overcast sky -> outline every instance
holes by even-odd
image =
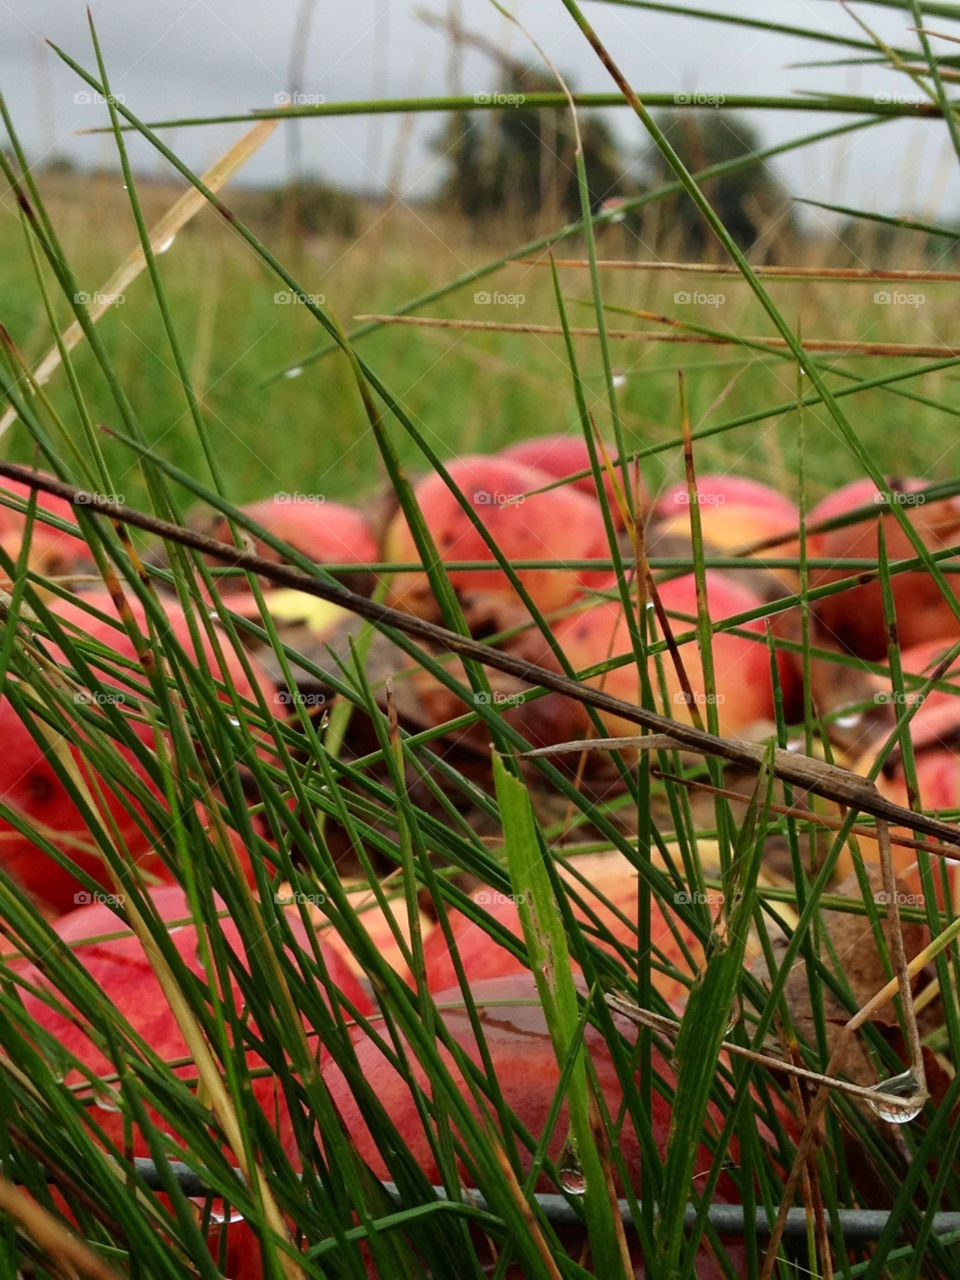
[[[291,55],[295,42],[304,56],[303,91],[330,101],[491,90],[497,80],[490,58],[474,48],[454,57],[446,34],[418,19],[418,9],[459,12],[464,24],[520,58],[537,58],[525,39],[487,0],[322,0],[311,6],[288,0],[165,0],[158,4],[121,0],[93,0],[92,8],[113,88],[142,119],[155,119],[237,112],[268,105],[291,87]],[[638,92],[769,93],[830,89],[855,93],[910,93],[914,86],[900,74],[860,67],[790,69],[789,63],[844,55],[836,46],[613,4],[585,3],[585,10]],[[0,85],[31,158],[63,153],[82,163],[113,163],[112,139],[74,137],[74,130],[106,120],[106,107],[75,98],[86,88],[43,42],[51,39],[84,66],[96,68],[82,0],[0,0]],[[957,166],[941,123],[908,120],[885,125],[778,160],[778,171],[795,195],[952,220],[960,200]],[[304,121],[301,134],[305,168],[332,182],[373,191],[392,184],[399,195],[427,195],[440,178],[439,162],[427,145],[439,118],[381,117]],[[558,0],[509,0],[507,7],[528,27],[552,61],[584,91],[609,91],[613,85]],[[762,16],[817,30],[861,34],[836,0],[697,0],[702,8]],[[166,136],[189,164],[202,169],[241,134],[242,124],[170,131]],[[780,112],[765,114],[759,126],[765,144],[829,126],[834,117]],[[245,170],[246,181],[281,181],[287,172],[289,140],[280,129]],[[902,46],[914,43],[907,12],[863,3],[856,10],[883,37]],[[612,113],[626,154],[639,154],[646,143],[641,123],[624,110]],[[298,15],[304,7],[313,9],[307,42],[295,41]],[[164,167],[142,143],[133,147],[141,170]],[[960,27],[938,18],[932,26],[960,35]]]

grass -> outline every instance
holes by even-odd
[[[641,452],[650,490],[692,468],[751,474],[810,504],[864,469],[948,480],[956,359],[804,353],[796,343],[820,337],[933,345],[952,343],[953,281],[922,283],[923,302],[873,300],[874,292],[916,293],[914,285],[778,280],[754,273],[640,101],[631,102],[742,278],[601,270],[596,259],[636,252],[619,226],[599,223],[557,244],[587,265],[554,269],[508,228],[469,232],[442,211],[364,206],[356,237],[287,243],[255,192],[226,193],[235,223],[206,208],[131,286],[38,398],[24,399],[18,361],[31,368],[77,312],[73,286],[94,292],[194,177],[180,165],[176,184],[24,173],[5,160],[5,178],[21,199],[0,214],[0,289],[10,300],[1,384],[22,414],[5,447],[147,513],[132,541],[164,550],[139,564],[112,523],[77,506],[101,579],[143,607],[101,638],[65,628],[52,604],[60,588],[3,545],[3,693],[83,815],[99,875],[74,863],[74,848],[4,804],[0,815],[94,892],[115,894],[103,931],[136,934],[146,958],[143,1004],[169,1009],[187,1053],[176,1063],[87,972],[10,875],[0,873],[0,914],[9,948],[0,968],[0,1138],[3,1264],[9,1274],[316,1276],[630,1275],[637,1240],[651,1280],[693,1274],[709,1249],[723,1275],[949,1275],[956,1246],[931,1234],[933,1211],[956,1208],[957,973],[952,910],[937,907],[938,863],[921,853],[924,899],[903,917],[928,924],[937,1023],[914,1027],[894,902],[886,913],[861,868],[862,895],[843,904],[859,934],[838,933],[831,875],[852,827],[877,808],[865,789],[826,834],[799,805],[800,778],[771,749],[795,738],[813,755],[833,749],[814,721],[777,723],[740,800],[719,795],[738,750],[715,736],[658,739],[638,756],[611,751],[612,795],[558,758],[524,758],[530,745],[493,696],[498,651],[463,642],[467,625],[409,478],[459,455],[570,427]],[[262,609],[253,626],[229,614],[208,564],[170,525],[200,497],[223,507],[275,492],[311,492],[366,504],[382,485],[396,494],[429,572],[443,630],[430,632],[388,613],[331,659]],[[553,1084],[541,1136],[510,1112],[518,1065],[497,1059],[500,1023],[454,942],[462,920],[500,939],[530,970],[524,1000],[542,1008]],[[200,636],[251,663],[239,636],[254,637],[293,691],[306,672],[323,682],[335,709],[329,722],[297,695],[282,718],[269,694],[216,686],[217,661],[194,661]],[[653,699],[670,661],[627,579],[642,547],[610,547],[640,674],[639,704],[620,711],[669,736]],[[627,943],[584,872],[573,878],[570,838],[623,856],[637,875],[636,910]],[[902,1074],[907,1063],[935,1094],[915,1123],[877,1128],[855,1084]],[[357,316],[395,312],[426,294],[420,316],[555,325],[557,336],[381,324],[349,341]],[[731,346],[682,346],[574,336],[573,328],[665,327],[649,313],[731,336]],[[403,654],[448,691],[459,719],[425,728],[405,720]],[[823,1223],[853,1205],[891,1208],[881,1247],[830,1251]],[[794,1203],[809,1209],[809,1240],[756,1248],[750,1222]],[[151,869],[181,885],[196,939],[169,931],[150,900]],[[365,979],[361,999],[342,993],[315,930],[324,923]],[[441,1009],[426,979],[433,938],[449,945],[460,991]],[[520,896],[522,937],[513,938],[468,890],[480,882],[497,901]],[[748,1245],[720,1239],[708,1215],[712,1201],[743,1204]],[[343,883],[346,864],[369,885],[390,931],[378,935]],[[533,1196],[541,1170],[581,1226],[568,1234]],[[450,742],[467,717],[494,747],[493,768]],[[110,1070],[92,1070],[74,1033],[49,1017],[71,1007]],[[865,1068],[840,1062],[836,1027],[855,1017]],[[843,245],[808,240],[799,266],[848,264]],[[901,269],[927,264],[916,236],[902,232],[893,263]],[[208,1191],[188,1198],[168,1162],[185,1158]],[[337,596],[327,573],[294,556],[313,594]],[[702,615],[672,625],[698,632],[707,673],[713,625]],[[409,1098],[403,1121],[390,1106],[383,1059]],[[809,671],[812,649],[805,581],[797,645]],[[175,641],[168,622],[176,593],[195,640]],[[125,162],[123,124],[151,134],[125,107],[113,120],[115,145]],[[764,857],[776,842],[792,872],[770,883]],[[109,90],[93,29],[93,56],[80,78]],[[879,570],[889,620],[895,571],[881,550]],[[849,1083],[790,1080],[784,1061]],[[668,975],[688,990],[681,1013],[659,990]],[[131,1161],[132,1152],[155,1161],[161,1196]],[[637,1238],[622,1230],[615,1183],[628,1198]],[[868,935],[879,940],[875,971],[855,963]],[[811,791],[831,795],[829,770],[810,764]],[[603,997],[614,991],[635,1020],[629,1030]],[[887,657],[899,695],[905,683],[895,642]],[[696,538],[690,565],[703,586],[705,550]],[[462,1182],[483,1192],[485,1207],[459,1201]],[[127,799],[107,813],[98,779]],[[884,1017],[862,1013],[886,982]],[[374,660],[389,642],[392,686]],[[555,674],[526,670],[535,686],[557,687]],[[553,632],[528,598],[533,630]],[[756,349],[778,333],[787,352]]]

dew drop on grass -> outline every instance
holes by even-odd
[[[228,720],[231,725],[235,727],[239,727],[241,722],[238,718],[233,716],[229,716]]]
[[[217,610],[210,610],[208,615],[210,619],[216,622],[220,622],[220,616]]]
[[[118,1100],[118,1096],[115,1090],[106,1088],[94,1094],[94,1103],[97,1109],[110,1113],[118,1113],[121,1109]]]
[[[560,1184],[567,1193],[578,1196],[585,1195],[586,1181],[577,1151],[572,1141],[568,1141],[561,1154],[558,1169]]]
[[[844,730],[853,729],[861,724],[863,717],[862,713],[856,712],[843,715],[836,718],[835,723],[836,727]]]
[[[175,240],[175,236],[171,236],[155,249],[155,256],[161,255],[167,252],[172,246]]]
[[[873,1092],[897,1098],[901,1097],[906,1101],[901,1107],[895,1103],[882,1100],[867,1099],[868,1106],[882,1119],[892,1124],[905,1124],[915,1120],[922,1110],[922,1105],[918,1106],[910,1100],[921,1094],[921,1087],[912,1072],[908,1070],[873,1086]]]
[[[283,376],[287,379],[291,379],[299,377],[303,372],[303,368],[300,366],[295,366],[286,370]]]

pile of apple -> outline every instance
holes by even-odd
[[[626,566],[635,563],[629,507],[619,480],[606,479],[602,504],[590,475],[559,484],[590,467],[589,450],[577,437],[531,439],[496,455],[459,458],[446,467],[468,510],[437,474],[417,482],[414,492],[440,561],[481,561],[482,569],[450,569],[449,578],[467,622],[478,639],[511,631],[501,645],[558,671],[561,666],[530,614],[544,615],[566,660],[578,673],[633,652],[612,568],[577,562],[611,560],[610,531],[619,539]],[[713,625],[740,617],[735,630],[716,631],[712,645],[714,683],[709,688],[696,640],[679,645],[685,685],[668,654],[650,660],[649,675],[661,712],[679,720],[716,718],[720,733],[738,737],[767,735],[776,716],[774,662],[788,718],[802,711],[802,672],[789,645],[775,643],[798,635],[787,609],[775,617],[773,658],[763,610],[800,587],[793,569],[765,570],[749,553],[786,558],[798,555],[799,512],[793,502],[766,485],[738,476],[704,475],[697,482],[696,512],[708,555],[743,559],[741,568],[706,572],[706,606]],[[0,821],[0,864],[57,920],[55,927],[134,1029],[170,1061],[184,1054],[183,1038],[140,943],[131,936],[84,942],[125,927],[122,908],[98,904],[70,912],[83,888],[12,823]],[[463,916],[452,915],[453,936],[486,1029],[489,1057],[509,1105],[536,1140],[542,1130],[559,1075],[527,965]],[[370,588],[365,566],[378,560],[422,565],[390,576],[387,599],[395,608],[440,622],[442,616],[408,522],[398,510],[380,535],[357,509],[330,503],[299,507],[270,500],[246,508],[249,515],[317,563],[351,565],[352,585]],[[4,744],[2,803],[39,829],[107,889],[114,888],[75,800],[52,765],[50,737],[21,719],[10,696],[0,697],[0,739]],[[877,555],[877,523],[881,516],[890,560],[913,554],[894,513],[876,503],[873,483],[859,482],[836,492],[808,514],[807,556],[831,562],[809,572],[811,589],[848,577],[843,561]],[[138,743],[117,748],[150,797],[160,793],[141,753],[159,750],[156,731],[135,710],[147,695],[136,647],[118,622],[112,598],[101,590],[73,603],[53,597],[48,606],[83,635],[101,641],[130,673],[97,671],[104,687],[122,692],[115,708]],[[904,670],[923,676],[960,634],[960,625],[932,577],[918,571],[893,578],[893,592]],[[880,588],[870,580],[818,599],[813,609],[814,643],[821,648],[883,664],[887,641]],[[952,808],[960,803],[955,752],[948,745],[958,723],[953,695],[942,689],[929,697],[912,721],[925,806]],[[178,603],[166,598],[161,607],[187,662],[203,663],[242,699],[281,716],[284,703],[253,653],[241,660],[224,636],[198,644]],[[363,1074],[430,1179],[438,1181],[433,1149],[413,1092],[360,1026],[351,1032]],[[491,672],[492,705],[534,745],[552,745],[588,735],[589,723],[577,702],[554,695],[522,703],[523,686]],[[85,712],[80,699],[75,736],[63,743],[81,774],[102,788],[103,822],[113,824],[131,857],[162,881],[174,874],[155,848],[141,808],[119,789],[92,778],[83,750]],[[475,1061],[481,1060],[444,932],[435,925],[426,940],[426,979],[448,1031]],[[637,495],[648,554],[684,555],[689,551],[692,513],[686,485],[676,485],[653,502],[643,489]],[[653,935],[664,956],[656,979],[661,998],[679,1010],[702,954],[693,935],[680,930],[684,949],[656,907]],[[915,532],[933,552],[960,541],[960,500],[919,501],[919,480],[895,485]],[[361,1158],[381,1177],[394,1176],[394,1161],[372,1145],[361,1101],[354,1097],[341,1064],[328,1055],[322,1073]],[[94,566],[82,540],[37,523],[29,550],[30,565],[40,573],[93,576]],[[615,915],[596,897],[592,907],[622,945],[621,961],[635,945],[636,879],[623,864],[601,890],[599,870],[587,880],[618,909]],[[111,1068],[78,1019],[66,1018],[35,994],[27,1007],[81,1062],[97,1071]],[[695,576],[689,572],[658,582],[659,597],[675,636],[694,631],[698,610]],[[326,931],[321,940],[328,969],[348,1004],[363,1015],[373,1008],[370,991]],[[612,1116],[619,1112],[620,1085],[601,1036],[589,1029],[585,1041]],[[465,706],[424,672],[413,672],[421,698],[438,725],[463,712]],[[288,1155],[296,1155],[289,1118],[269,1076],[256,1094]],[[639,673],[631,660],[587,681],[627,701],[639,701]],[[490,889],[479,889],[476,899],[509,934],[520,935],[515,904]],[[229,1276],[237,1280],[260,1275],[256,1248],[241,1234],[242,1245],[231,1244]],[[16,559],[26,519],[0,505],[0,544]],[[159,916],[172,921],[188,913],[176,885],[151,890]],[[670,1104],[655,1093],[653,1134],[662,1153],[669,1132]],[[543,561],[509,579],[476,525],[481,525],[508,561]],[[195,932],[181,928],[170,937],[197,974]],[[628,1169],[638,1170],[639,1144],[627,1121],[620,1140]],[[865,668],[876,705],[891,706],[891,684]],[[246,612],[252,596],[239,582],[223,594],[228,607]],[[880,785],[902,800],[903,778],[893,766]],[[612,736],[634,731],[631,722],[606,715],[605,726]],[[820,533],[816,526],[863,508],[860,518]],[[121,1143],[121,1124],[98,1117],[103,1135]],[[565,1132],[562,1120],[547,1155],[557,1161]],[[724,1178],[719,1197],[738,1199],[736,1180]],[[43,505],[70,522],[71,508],[44,498]],[[309,941],[297,923],[293,937],[308,959]],[[144,611],[133,601],[133,620],[148,635]],[[145,1154],[149,1146],[135,1125],[134,1153]],[[51,658],[65,668],[74,665],[48,642]],[[47,975],[32,975],[39,993],[52,986]],[[859,753],[867,769],[876,743]],[[412,982],[398,951],[394,965]],[[658,1062],[658,1071],[669,1084],[670,1067]]]

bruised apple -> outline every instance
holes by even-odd
[[[62,532],[43,522],[43,513],[48,512],[68,524],[77,525],[74,507],[70,501],[37,489],[37,507],[28,550],[28,567],[35,573],[50,577],[65,577],[93,571],[95,567],[92,553],[81,536]],[[21,553],[27,527],[27,515],[0,504],[0,546],[16,561]],[[28,505],[32,492],[31,487],[23,482],[5,478],[0,481],[0,493],[14,495]]]
[[[588,445],[581,435],[570,434],[553,434],[524,440],[501,451],[497,456],[539,469],[556,478],[563,478],[592,468]],[[605,467],[602,454],[598,451],[599,460],[603,471],[603,484],[614,525],[621,529],[624,525],[623,515],[617,499],[615,488]],[[571,482],[571,486],[593,497],[597,495],[594,477],[591,473]],[[647,492],[642,480],[639,494],[641,514],[647,503]],[[615,463],[618,484],[623,488],[622,469]],[[615,451],[608,449],[608,454],[615,458]]]
[[[834,530],[809,535],[808,552],[811,558],[832,560],[836,567],[811,569],[810,584],[814,588],[856,575],[842,564],[846,559],[876,559],[878,555],[878,519],[882,519],[888,560],[914,558],[917,554],[896,516],[888,508],[885,498],[869,478],[846,485],[831,494],[810,512],[807,523],[812,526],[867,506],[872,509],[862,519]],[[881,585],[876,579],[817,600],[814,613],[825,637],[851,653],[872,660],[883,659],[887,645]],[[897,574],[890,579],[895,608],[899,642],[906,647],[939,638],[960,636],[960,625],[933,578],[924,571]],[[933,553],[960,541],[960,496],[926,503],[918,492],[926,487],[924,480],[889,478],[888,483],[898,504],[925,546]],[[956,591],[957,578],[947,576]]]
[[[39,827],[95,879],[107,888],[110,882],[82,814],[54,766],[58,751],[67,752],[82,774],[95,801],[102,789],[102,808],[115,824],[127,848],[151,873],[167,876],[161,859],[147,853],[151,842],[121,799],[122,793],[95,776],[79,747],[80,731],[68,741],[47,730],[52,741],[37,740],[8,697],[0,697],[0,740],[5,748],[0,766],[0,798],[23,820]],[[52,607],[60,620],[76,627],[81,638],[96,640],[133,665],[129,684],[124,674],[100,671],[94,659],[89,658],[105,691],[91,692],[81,685],[75,695],[79,714],[108,701],[102,712],[116,711],[128,718],[131,729],[148,748],[155,747],[153,729],[134,714],[135,687],[146,683],[144,672],[137,665],[135,647],[125,631],[87,612],[88,606],[113,616],[116,612],[112,600],[106,592],[84,596],[84,603],[60,600]],[[0,818],[0,863],[36,900],[54,911],[69,910],[81,885],[12,824]],[[222,663],[204,632],[201,650],[213,673],[237,690],[241,698],[255,699],[255,690],[226,636],[221,636]],[[185,614],[176,602],[164,600],[162,606],[169,626],[188,655],[198,656]],[[112,744],[148,789],[157,792],[145,769],[129,747]],[[249,662],[256,682],[273,710],[274,687],[253,658]],[[132,596],[129,605],[142,634],[149,635],[144,608]],[[53,657],[65,664],[65,657],[53,643],[44,645]]]
[[[558,610],[582,594],[586,588],[609,580],[610,572],[566,567],[564,560],[610,558],[602,512],[596,499],[570,486],[534,493],[552,480],[549,474],[502,457],[470,456],[448,463],[449,475],[471,505],[476,516],[508,560],[556,560],[552,567],[521,570],[516,574],[540,611]],[[517,600],[505,572],[493,562],[493,554],[439,473],[432,473],[416,484],[415,498],[443,561],[490,561],[491,567],[478,570],[451,569],[450,582],[463,601],[479,593],[501,593]],[[395,607],[427,618],[439,615],[426,572],[422,570],[394,574],[388,602]],[[392,519],[386,534],[385,559],[396,562],[420,561],[419,554],[402,511]]]
[[[692,718],[690,700],[705,722],[708,702],[715,702],[721,735],[741,737],[750,725],[774,719],[774,693],[763,621],[756,619],[743,623],[740,629],[756,635],[756,641],[726,632],[716,632],[711,640],[716,690],[708,694],[696,640],[679,645],[679,653],[690,684],[690,695],[683,689],[667,651],[662,656],[667,698],[662,704],[655,658],[649,658],[649,673],[658,709],[673,719]],[[561,620],[554,632],[569,661],[578,671],[632,651],[629,626],[619,602],[604,602]],[[707,607],[712,622],[755,610],[763,602],[746,588],[714,571],[706,572]],[[639,676],[633,661],[587,680],[588,684],[624,701],[640,703]],[[691,573],[658,586],[664,610],[695,619],[697,614],[696,581]],[[628,736],[638,732],[634,723],[602,710],[600,715],[611,736]],[[794,678],[787,662],[778,660],[781,683],[790,688]],[[670,619],[674,635],[695,628],[696,622]]]
[[[79,963],[123,1018],[165,1063],[188,1062],[173,1069],[179,1077],[195,1081],[197,1074],[188,1046],[141,942],[106,902],[98,902],[62,916],[54,926],[61,939],[70,945]],[[86,1067],[99,1075],[113,1074],[116,1068],[89,1036],[81,1014],[66,1017],[45,1003],[41,994],[57,995],[49,979],[31,966],[22,977],[39,988],[40,994],[23,993],[24,1006],[33,1019]],[[313,947],[318,945],[335,989],[365,1015],[372,1011],[370,998],[337,949],[325,941],[314,941],[303,926],[297,911],[286,913],[293,939],[287,953],[306,970],[314,971]],[[149,896],[158,914],[169,928],[170,938],[186,968],[205,984],[207,978],[200,957],[198,933],[185,892],[176,884],[153,889]],[[245,1056],[252,1075],[252,1094],[290,1161],[299,1161],[297,1142],[284,1091],[272,1073],[263,1071],[265,1061],[251,1048]],[[239,1223],[228,1226],[227,1280],[260,1280],[262,1273],[258,1244],[249,1226]],[[106,1091],[91,1113],[103,1135],[123,1150],[128,1148],[126,1120],[114,1099],[117,1086],[104,1086]],[[249,969],[249,958],[238,926],[229,918],[220,920],[224,940]],[[150,1103],[144,1103],[151,1124],[180,1142],[177,1131]],[[132,1121],[132,1156],[150,1156],[152,1150],[136,1122]],[[241,1009],[246,1001],[238,981],[231,974],[230,988],[233,1007]],[[64,1088],[84,1084],[84,1075],[73,1069],[64,1078]],[[214,1229],[210,1242],[211,1251],[217,1256],[220,1230]]]

